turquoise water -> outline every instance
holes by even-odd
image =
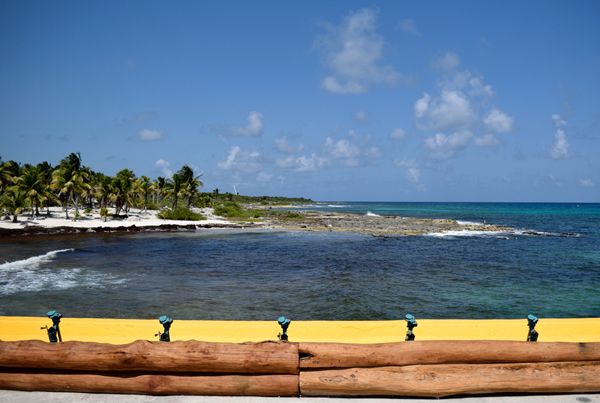
[[[200,231],[185,233],[76,235],[0,240],[0,315],[43,315],[48,309],[57,309],[69,316],[106,317],[154,317],[164,313],[180,319],[274,319],[282,313],[294,319],[334,319],[341,320],[398,319],[410,311],[418,317],[443,318],[522,318],[531,312],[541,317],[577,317],[600,316],[600,204],[437,203],[317,203],[309,208],[362,214],[395,215],[454,219],[474,223],[500,224],[512,227],[510,231],[481,234],[463,232],[412,237],[375,238],[367,235],[326,233]]]

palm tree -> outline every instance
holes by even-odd
[[[133,182],[135,178],[133,171],[127,169],[123,169],[117,173],[112,183],[113,188],[112,199],[115,203],[116,214],[118,215],[123,208],[127,214],[132,200],[132,194]]]
[[[41,177],[41,197],[42,201],[46,208],[46,215],[49,216],[50,214],[50,202],[54,201],[56,198],[51,188],[52,174],[53,168],[48,162],[44,161],[44,162],[38,164],[37,169]]]
[[[9,186],[14,185],[15,181],[19,174],[19,165],[14,161],[7,161],[5,162],[0,162],[0,194]]]
[[[179,191],[179,195],[187,199],[187,207],[190,208],[194,197],[198,195],[198,188],[204,184],[199,179],[201,175],[194,176],[193,169],[187,165],[184,165],[173,177],[178,176],[181,182]]]
[[[167,180],[163,177],[157,177],[154,188],[155,188],[156,195],[156,199],[155,204],[158,204],[157,205],[162,202],[163,198],[167,195]]]
[[[96,173],[94,180],[94,196],[98,202],[101,208],[104,207],[106,208],[108,203],[110,199],[110,196],[113,192],[112,182],[112,178],[101,173]]]
[[[22,171],[22,174],[16,180],[16,185],[26,196],[30,203],[31,209],[31,216],[39,216],[39,207],[43,201],[45,194],[43,174],[34,166],[30,165],[26,165]]]
[[[172,198],[172,209],[175,209],[177,206],[182,184],[182,177],[178,173],[174,173],[171,179],[167,180],[166,185],[166,191],[168,195]]]
[[[27,201],[26,194],[16,186],[10,186],[3,195],[0,203],[13,217],[12,222],[15,223],[18,221],[18,216],[21,212],[26,206]]]
[[[136,187],[139,194],[143,200],[143,209],[144,213],[147,210],[148,200],[150,194],[152,190],[152,183],[149,177],[145,176],[141,176],[140,178],[136,180]]]
[[[82,169],[80,153],[72,153],[60,162],[60,166],[52,173],[52,187],[58,191],[58,198],[62,201],[65,211],[67,220],[69,218],[68,213],[68,206],[69,202],[73,203],[75,210],[75,215],[74,219],[77,219],[79,215],[79,198],[81,194],[86,194],[91,187],[89,183],[89,169]]]

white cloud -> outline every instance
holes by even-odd
[[[555,134],[555,140],[550,153],[553,159],[563,159],[568,157],[568,148],[569,146],[566,133],[564,129],[567,123],[561,116],[557,114],[553,114],[552,117],[556,129]]]
[[[391,139],[398,140],[404,139],[406,135],[406,131],[401,128],[396,128],[391,132],[390,137]]]
[[[258,112],[253,111],[249,113],[247,120],[247,125],[244,127],[233,128],[233,133],[242,136],[251,137],[260,136],[263,132],[263,115]]]
[[[268,182],[272,180],[274,175],[263,172],[259,172],[256,179],[259,182]]]
[[[281,152],[291,154],[302,152],[304,150],[304,146],[303,144],[293,145],[288,141],[287,137],[283,136],[285,137],[277,138],[275,141],[275,145],[277,149]]]
[[[446,135],[442,133],[438,133],[425,139],[425,145],[431,152],[431,156],[437,159],[445,159],[450,158],[456,155],[456,153],[466,148],[473,136],[471,132],[466,130],[458,131],[450,135]]]
[[[513,118],[508,115],[502,111],[496,108],[494,108],[484,117],[483,121],[487,129],[492,131],[496,133],[506,133],[512,131],[513,125]]]
[[[368,121],[368,116],[366,112],[362,111],[357,111],[354,116],[354,120],[359,123],[364,123]]]
[[[327,91],[340,94],[357,94],[367,92],[370,85],[378,84],[393,85],[398,79],[399,75],[391,65],[381,65],[382,53],[384,42],[383,38],[378,33],[376,29],[376,13],[370,9],[363,9],[346,16],[340,25],[331,27],[329,33],[317,39],[317,46],[324,50],[325,64],[331,69],[332,73],[323,79],[322,86]]]
[[[327,137],[325,143],[325,147],[331,156],[336,159],[343,160],[346,165],[351,166],[358,166],[358,158],[360,155],[360,151],[359,147],[350,142],[348,139],[341,139],[337,141],[330,137]]]
[[[399,28],[403,31],[410,34],[414,35],[419,36],[421,35],[417,28],[416,23],[411,19],[404,19],[399,22],[398,27]]]
[[[374,160],[378,159],[382,156],[382,152],[380,148],[376,146],[371,146],[367,148],[366,149],[363,153],[366,158],[370,160]]]
[[[439,97],[432,97],[425,93],[415,104],[415,114],[419,120],[418,121],[419,127],[425,130],[443,131],[450,129],[460,129],[470,126],[476,118],[475,113],[467,96],[463,93],[459,91],[443,90]]]
[[[255,151],[247,151],[243,150],[238,146],[233,146],[230,150],[226,159],[217,163],[218,168],[225,170],[230,170],[246,172],[259,172],[262,168],[262,158],[259,152]]]
[[[173,172],[171,168],[170,167],[170,162],[166,160],[162,159],[160,159],[155,162],[155,167],[159,168],[165,177],[170,178],[173,176]]]
[[[276,160],[276,165],[282,168],[291,169],[298,172],[314,171],[322,168],[327,165],[328,161],[324,158],[318,156],[314,153],[310,154],[312,155],[306,156],[304,155],[300,156],[296,156],[290,155],[284,158]]]
[[[329,160],[336,160],[349,167],[355,167],[379,159],[382,154],[381,149],[371,143],[370,136],[357,134],[354,130],[350,130],[346,137],[339,139],[335,139],[331,137],[326,137],[324,145],[324,150]]]
[[[557,186],[562,187],[563,185],[562,181],[557,178],[552,174],[548,174],[546,177],[551,183]]]
[[[482,136],[476,137],[474,141],[476,145],[481,146],[494,146],[498,144],[499,144],[499,142],[497,138],[492,134],[489,133]]]
[[[426,92],[414,103],[414,112],[418,130],[432,134],[425,139],[425,146],[433,158],[442,159],[454,157],[457,153],[466,148],[472,143],[479,146],[494,146],[500,143],[495,135],[512,132],[514,125],[514,118],[492,104],[494,92],[491,86],[484,81],[483,77],[476,75],[465,69],[459,70],[460,59],[455,53],[447,52],[433,64],[440,72],[440,77],[437,85],[440,92],[436,95],[431,95]]]
[[[451,52],[447,52],[434,62],[434,67],[440,70],[445,71],[450,71],[456,69],[460,64],[460,58],[455,53]]]
[[[415,104],[414,108],[415,112],[415,117],[420,118],[424,117],[429,107],[429,104],[431,100],[431,96],[429,94],[425,93],[424,93],[422,98],[418,99]]]
[[[595,183],[590,179],[589,178],[579,179],[579,184],[584,187],[590,188],[595,187]]]
[[[394,164],[397,166],[405,169],[405,177],[411,182],[417,184],[420,182],[420,175],[421,173],[417,163],[414,159],[403,159],[401,160],[394,160]]]
[[[143,129],[139,131],[138,130],[137,137],[138,139],[144,141],[153,141],[162,139],[165,136],[163,132],[157,130]]]

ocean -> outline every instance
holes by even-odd
[[[165,313],[176,319],[273,320],[283,314],[295,320],[373,320],[400,319],[409,312],[420,318],[524,318],[529,312],[541,317],[600,317],[600,204],[466,203],[323,202],[302,208],[363,214],[456,219],[465,223],[486,223],[512,227],[509,231],[479,233],[471,231],[382,238],[358,234],[309,232],[209,230],[174,233],[99,234],[5,238],[0,240],[0,315],[42,316],[52,308],[70,317],[155,318]]]

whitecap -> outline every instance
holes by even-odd
[[[380,215],[373,213],[369,211],[367,211],[365,215],[367,216],[374,217],[381,217]]]
[[[111,285],[123,284],[127,279],[117,277],[111,274],[94,271],[84,268],[78,268],[52,267],[50,264],[59,253],[71,252],[75,249],[62,249],[49,252],[45,254],[11,262],[0,264],[0,295],[9,295],[24,292],[34,292],[44,290],[62,290],[77,287],[96,287],[101,288]]]
[[[449,238],[472,237],[496,237],[506,239],[510,232],[504,231],[487,231],[465,230],[459,230],[455,231],[449,231],[435,232],[424,234],[426,236],[438,238]]]
[[[475,222],[463,220],[456,220],[456,223],[460,225],[469,226],[482,226],[486,224],[479,222]]]
[[[0,272],[27,269],[34,269],[38,268],[43,264],[51,261],[60,253],[72,252],[75,249],[70,248],[68,249],[63,249],[51,251],[44,254],[24,259],[11,262],[6,262],[0,265]]]

